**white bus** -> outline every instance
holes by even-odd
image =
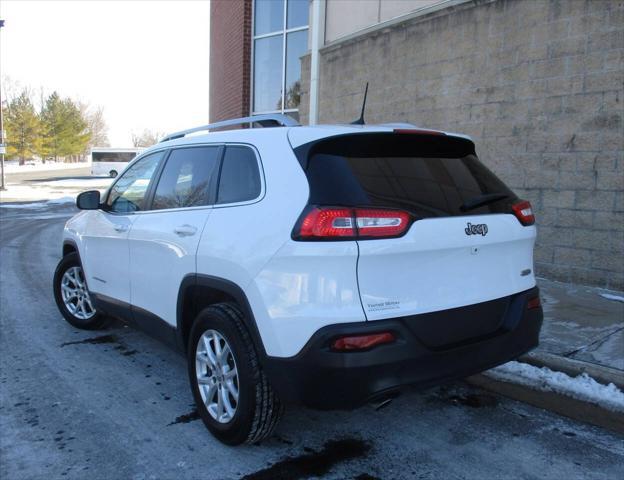
[[[114,178],[125,169],[128,163],[138,155],[144,148],[122,148],[96,147],[91,150],[91,160],[92,164],[91,173],[94,176],[100,176],[107,175]]]

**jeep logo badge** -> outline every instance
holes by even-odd
[[[484,236],[488,233],[488,229],[487,224],[477,224],[473,225],[469,221],[465,230],[466,235],[480,235]]]

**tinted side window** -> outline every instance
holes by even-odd
[[[196,147],[192,148],[174,149],[171,153],[164,168],[155,192],[152,209],[168,209],[208,205],[210,201],[210,184],[219,161],[219,147]]]
[[[259,196],[261,189],[260,175],[258,167],[258,163],[254,152],[251,148],[242,146],[228,146],[226,149],[221,170],[217,204],[223,204],[239,202],[256,199]]]
[[[148,155],[139,160],[124,172],[112,188],[106,202],[111,211],[119,213],[130,213],[144,209],[145,196],[152,177],[165,152],[156,152],[156,153]]]

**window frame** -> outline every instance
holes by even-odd
[[[279,113],[284,114],[295,113],[299,113],[299,108],[285,108],[286,88],[286,68],[287,42],[288,34],[301,31],[309,31],[310,27],[309,20],[307,25],[293,28],[287,28],[288,14],[288,5],[291,0],[284,0],[282,29],[259,35],[255,35],[255,12],[257,0],[252,0],[251,25],[251,43],[250,82],[250,101],[249,110],[252,115],[263,114],[274,114]],[[254,110],[255,92],[255,78],[254,74],[255,68],[255,41],[261,39],[276,36],[282,36],[281,87],[281,108],[269,110]]]
[[[228,208],[253,204],[261,201],[264,197],[266,193],[266,183],[264,170],[260,154],[255,146],[251,144],[239,142],[221,142],[213,143],[181,144],[147,152],[136,158],[128,165],[128,169],[135,162],[153,153],[165,151],[165,154],[156,168],[147,189],[145,199],[145,209],[140,211],[124,213],[104,210],[107,213],[117,215],[155,214],[159,213],[205,209],[222,208]],[[210,183],[210,195],[211,203],[207,205],[152,210],[152,206],[155,193],[157,187],[172,151],[177,149],[196,148],[201,147],[219,147],[217,169]],[[216,204],[217,197],[223,163],[227,146],[240,146],[250,148],[255,155],[260,181],[260,191],[257,197],[245,201],[222,204]],[[105,204],[113,187],[122,175],[120,175],[111,185],[105,195]]]
[[[147,207],[142,213],[154,213],[163,212],[184,211],[211,208],[215,205],[218,188],[218,180],[220,176],[221,167],[225,150],[223,143],[207,143],[205,144],[196,144],[180,145],[169,148],[162,164],[158,168],[155,173],[156,180],[153,187],[149,193]],[[152,209],[154,199],[157,187],[162,177],[164,170],[173,151],[177,150],[195,148],[205,148],[207,147],[218,148],[216,170],[210,180],[209,189],[209,204],[190,207],[180,207],[165,209]]]
[[[109,186],[104,195],[104,201],[100,203],[103,206],[102,211],[112,215],[125,216],[148,212],[148,208],[151,208],[151,203],[154,186],[154,180],[159,174],[169,155],[169,147],[164,147],[162,148],[143,152],[128,163],[122,172],[116,177],[114,182]],[[109,208],[107,204],[114,187],[124,176],[127,171],[136,163],[149,156],[160,152],[164,152],[164,154],[156,167],[147,187],[144,199],[145,209],[133,212],[117,212]]]

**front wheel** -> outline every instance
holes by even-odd
[[[54,274],[53,285],[55,301],[60,311],[68,323],[77,328],[90,330],[100,328],[105,324],[105,317],[94,308],[78,254],[74,252],[64,256],[59,263]]]
[[[259,364],[257,354],[250,336],[242,320],[242,313],[235,305],[223,303],[211,306],[201,311],[194,322],[189,341],[188,356],[188,367],[191,386],[200,417],[213,435],[222,442],[229,445],[237,445],[243,443],[256,443],[270,435],[275,427],[283,411],[281,403],[270,385],[266,376]]]

